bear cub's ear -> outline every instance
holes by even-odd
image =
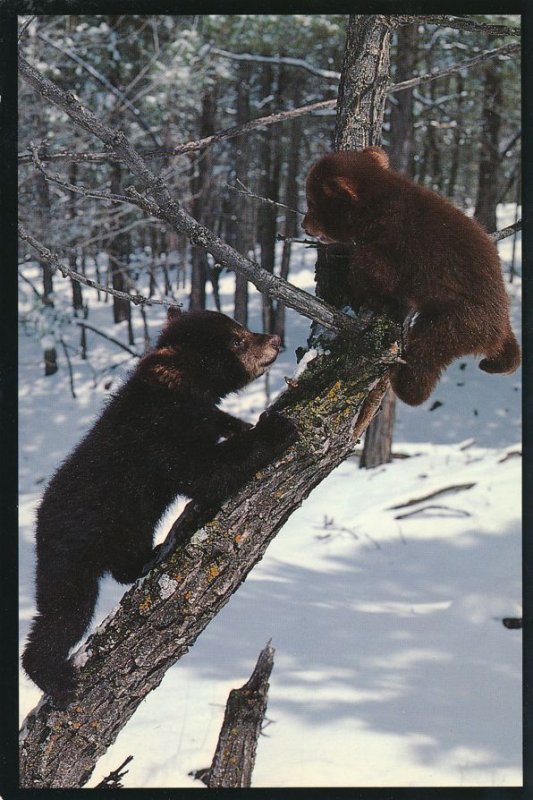
[[[323,184],[323,191],[326,196],[333,197],[341,195],[348,195],[351,200],[357,200],[358,198],[357,190],[353,181],[346,177],[340,176],[335,176]]]
[[[368,155],[380,166],[386,170],[389,166],[389,160],[388,156],[383,149],[377,146],[372,146],[364,149],[362,152]]]

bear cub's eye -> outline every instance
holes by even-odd
[[[239,338],[234,338],[231,343],[230,346],[232,350],[241,350],[243,349],[245,344],[244,340]]]

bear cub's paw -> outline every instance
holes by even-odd
[[[397,397],[405,403],[412,406],[416,406],[422,404],[431,394],[436,383],[437,378],[429,374],[425,374],[419,370],[415,371],[407,364],[398,366],[392,369],[390,378],[392,387]]]
[[[275,448],[281,452],[296,441],[298,437],[298,430],[296,425],[291,420],[274,410],[266,410],[260,417],[256,426],[256,431],[258,435],[268,443],[269,447]]]
[[[75,670],[69,662],[58,668],[56,676],[52,679],[50,679],[47,687],[47,693],[52,701],[53,706],[59,710],[63,710],[76,700],[78,685]]]

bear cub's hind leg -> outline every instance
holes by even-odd
[[[472,337],[464,318],[447,309],[443,311],[420,312],[407,335],[407,341],[404,358],[407,363],[394,367],[391,376],[391,384],[396,395],[404,402],[410,405],[419,405],[429,397],[438,381],[443,370],[456,358],[472,352]]]

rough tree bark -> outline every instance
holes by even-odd
[[[352,15],[349,19],[346,45],[341,74],[334,141],[334,150],[357,149],[380,144],[385,100],[389,78],[389,58],[391,32],[394,26],[394,17],[382,15]],[[348,297],[346,280],[348,259],[348,252],[345,247],[338,245],[319,247],[315,272],[317,296],[338,307],[345,305]]]
[[[268,644],[261,652],[251,677],[243,686],[230,692],[226,706],[225,714],[214,757],[205,782],[208,788],[243,788],[250,787],[255,760],[258,740],[266,711],[269,685],[268,681],[273,667],[274,648]]]
[[[397,25],[396,17],[388,15],[352,15],[349,20],[347,38],[340,82],[334,143],[336,150],[359,149],[367,146],[380,145],[385,103],[389,81],[390,51],[391,32]]]
[[[389,358],[394,358],[397,329],[385,318],[378,317],[364,335],[332,345],[331,354],[316,356],[298,380],[272,406],[294,421],[299,431],[299,439],[284,455],[254,477],[209,520],[189,509],[173,531],[179,545],[126,593],[114,614],[91,636],[75,659],[79,665],[80,698],[65,711],[53,710],[48,699],[28,715],[21,732],[20,753],[20,785],[25,788],[80,787],[87,781],[99,756],[104,753],[147,694],[159,685],[168,667],[187,652],[211,619],[218,613],[264,553],[271,540],[314,487],[351,454],[380,402],[385,388]]]

